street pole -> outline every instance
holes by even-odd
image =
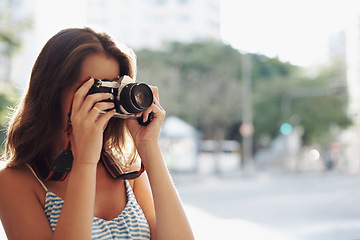
[[[252,96],[251,75],[252,69],[251,54],[242,54],[242,62],[241,66],[242,72],[242,124],[240,127],[240,133],[242,136],[243,141],[242,142],[242,167],[244,168],[252,165],[252,159],[253,137],[253,130],[252,107]]]

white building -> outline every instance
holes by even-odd
[[[220,40],[220,11],[219,0],[101,0],[78,0],[74,1],[68,0],[55,1],[49,0],[0,0],[0,6],[4,5],[15,16],[33,15],[33,27],[25,36],[22,50],[12,62],[11,73],[11,78],[17,85],[21,85],[28,80],[33,63],[45,42],[58,31],[64,28],[89,26],[101,31],[106,31],[118,41],[123,42],[132,49],[147,48],[161,48],[164,42],[174,41],[187,42],[207,39]],[[0,80],[5,72],[4,64],[0,69]]]
[[[346,148],[345,156],[348,161],[348,166],[349,170],[354,172],[360,170],[360,15],[358,15],[353,17],[353,18],[346,30],[346,52],[347,72],[346,70],[347,78],[348,89],[349,99],[349,114],[352,118],[354,122],[354,126],[345,133],[344,138],[344,145]]]
[[[352,172],[360,171],[360,15],[354,15],[349,18],[348,23],[344,30],[338,32],[330,36],[329,41],[329,58],[344,66],[346,77],[347,91],[349,103],[348,108],[348,113],[353,121],[354,125],[346,131],[341,134],[340,139],[343,152],[342,158],[343,162],[341,163],[344,170]]]
[[[219,0],[139,0],[107,1],[87,0],[87,23],[91,25],[98,26],[109,32],[117,38],[123,41],[132,48],[159,48],[164,42],[175,41],[187,42],[196,40],[213,39],[220,40],[220,19]]]

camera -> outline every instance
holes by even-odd
[[[94,79],[95,81],[88,94],[101,93],[111,93],[112,97],[106,101],[114,103],[116,111],[114,117],[123,118],[135,117],[135,115],[144,111],[153,104],[153,94],[151,88],[147,84],[135,82],[133,79],[126,75],[116,78],[112,80],[108,79]],[[152,118],[152,113],[149,117],[150,122]],[[143,120],[138,119],[139,123]],[[145,123],[141,125],[148,125]]]

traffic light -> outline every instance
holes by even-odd
[[[289,135],[291,134],[293,130],[293,126],[289,123],[285,123],[281,124],[280,128],[280,132],[284,135]]]

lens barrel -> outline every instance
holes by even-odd
[[[148,108],[152,104],[153,100],[153,94],[151,89],[147,84],[141,83],[131,83],[124,86],[125,87],[121,90],[120,97],[120,102],[125,111],[129,113],[136,114],[142,112]]]

